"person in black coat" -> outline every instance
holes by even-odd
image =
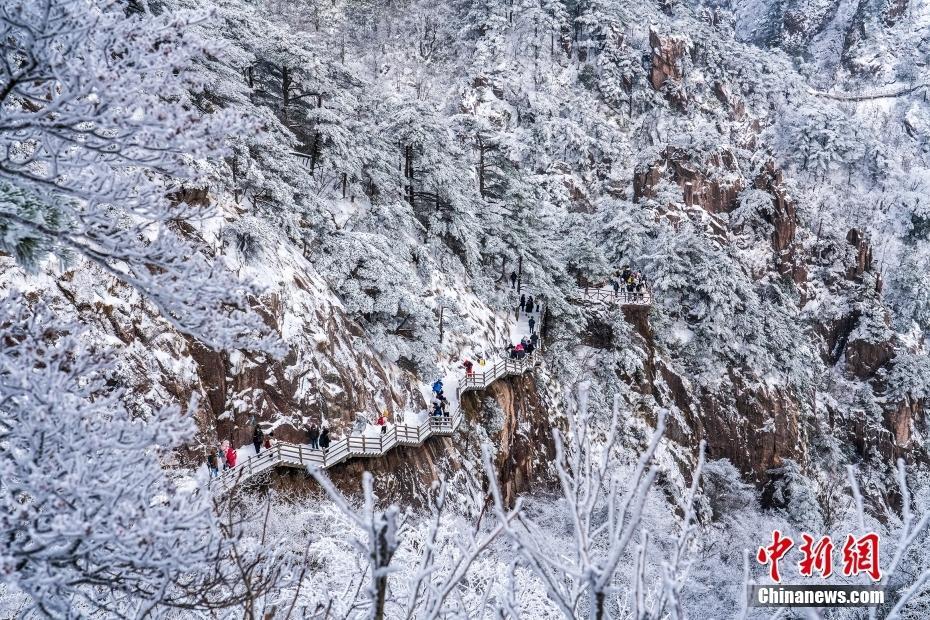
[[[263,442],[264,437],[263,433],[258,425],[256,425],[253,432],[253,436],[252,440],[256,455],[260,452]]]
[[[535,333],[535,327],[536,323],[535,319],[531,317],[528,321],[528,324],[531,334]]]
[[[510,276],[510,280],[512,285],[512,288],[516,288],[517,276],[516,272],[512,272]]]
[[[526,296],[523,294],[521,294],[519,306],[521,310],[525,309],[526,301]]]
[[[323,450],[324,454],[327,452],[330,445],[329,428],[324,427],[320,433],[319,442],[319,447]]]
[[[217,477],[219,475],[217,454],[215,451],[211,451],[207,456],[206,462],[208,469],[210,479]]]
[[[320,431],[314,422],[309,428],[308,431],[309,446],[310,444],[311,449],[319,449],[319,445]]]

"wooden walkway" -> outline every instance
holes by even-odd
[[[483,390],[502,377],[518,376],[531,371],[540,364],[542,341],[541,336],[535,350],[523,359],[498,358],[490,367],[475,366],[470,374],[459,372],[454,398],[449,398],[449,415],[439,416],[428,415],[416,425],[400,424],[388,424],[384,433],[374,434],[353,434],[332,443],[327,451],[310,448],[308,444],[279,443],[245,459],[235,467],[225,471],[210,481],[210,491],[215,495],[223,495],[238,485],[264,472],[277,467],[329,469],[351,458],[369,458],[381,456],[397,446],[420,446],[432,436],[451,436],[461,425],[463,417],[460,406],[461,394],[470,391]],[[648,290],[641,293],[614,292],[611,288],[578,288],[575,294],[580,301],[625,305],[651,305],[652,298]],[[545,313],[545,303],[540,310],[532,313],[539,331],[542,326]],[[522,292],[527,293],[529,289],[523,288]]]

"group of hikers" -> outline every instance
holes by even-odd
[[[443,390],[443,385],[442,380],[438,380],[432,385],[433,397],[431,403],[432,408],[431,415],[437,417],[448,416],[448,400],[445,396]],[[467,359],[466,362],[469,365],[466,369],[466,373],[471,374],[471,363]]]
[[[232,447],[229,440],[224,440],[218,449],[208,454],[206,461],[210,479],[218,477],[221,465],[223,471],[234,468],[237,462],[238,456],[237,450]],[[324,454],[328,451],[330,443],[329,429],[324,425],[321,430],[314,421],[308,428],[307,432],[310,448],[316,450],[322,450]],[[254,426],[252,440],[256,455],[263,450],[272,449],[278,442],[273,431],[265,434],[258,425]]]
[[[634,294],[641,297],[647,288],[647,280],[645,275],[638,271],[634,271],[628,266],[624,266],[623,270],[615,272],[610,280],[610,283],[615,295],[620,293],[621,287],[625,287],[627,294]]]
[[[330,444],[329,428],[326,426],[318,427],[316,423],[313,421],[307,429],[308,442],[311,449],[316,450],[322,450],[324,454],[328,451]]]
[[[528,337],[523,337],[520,343],[515,345],[511,344],[507,346],[506,350],[508,358],[515,360],[522,360],[535,351],[538,344],[538,334],[534,332]]]
[[[521,293],[519,305],[519,311],[530,313],[535,312],[541,312],[541,302],[537,296],[536,300],[532,295],[527,296]],[[519,312],[518,313],[519,318]]]
[[[219,474],[220,465],[222,465],[223,472],[236,466],[238,455],[236,449],[233,448],[228,440],[224,440],[218,448],[208,453],[206,461],[207,468],[211,479],[217,477]]]

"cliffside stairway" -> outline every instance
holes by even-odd
[[[483,390],[502,377],[518,376],[535,369],[541,362],[542,339],[540,334],[536,350],[520,360],[502,356],[487,365],[476,365],[470,374],[460,371],[443,379],[445,391],[456,396],[449,399],[449,411],[443,417],[421,413],[415,424],[399,423],[387,425],[383,434],[380,426],[370,425],[360,434],[353,434],[332,443],[327,451],[312,449],[309,445],[281,442],[245,459],[235,467],[225,471],[210,481],[210,492],[215,495],[222,495],[259,474],[276,467],[329,469],[350,458],[369,458],[381,456],[396,446],[420,446],[432,436],[451,436],[461,425],[463,417],[460,406],[461,397],[465,392]],[[647,306],[652,304],[652,297],[648,290],[641,293],[614,292],[611,288],[578,288],[574,296],[579,302]],[[545,303],[540,309],[531,313],[519,312],[510,332],[517,336],[529,336],[528,317],[533,316],[539,334],[545,314]],[[519,292],[536,296],[534,291],[523,286]]]

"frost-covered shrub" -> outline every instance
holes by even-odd
[[[712,519],[717,520],[723,519],[736,512],[752,506],[756,500],[755,490],[752,486],[743,481],[741,474],[728,459],[720,459],[707,462],[703,468],[702,490],[712,512]]]
[[[765,495],[773,505],[782,509],[789,522],[795,526],[806,531],[819,532],[823,530],[824,525],[820,507],[814,491],[814,486],[811,480],[805,476],[797,462],[791,459],[785,459],[784,464],[780,467],[770,470],[771,480],[765,490]]]

